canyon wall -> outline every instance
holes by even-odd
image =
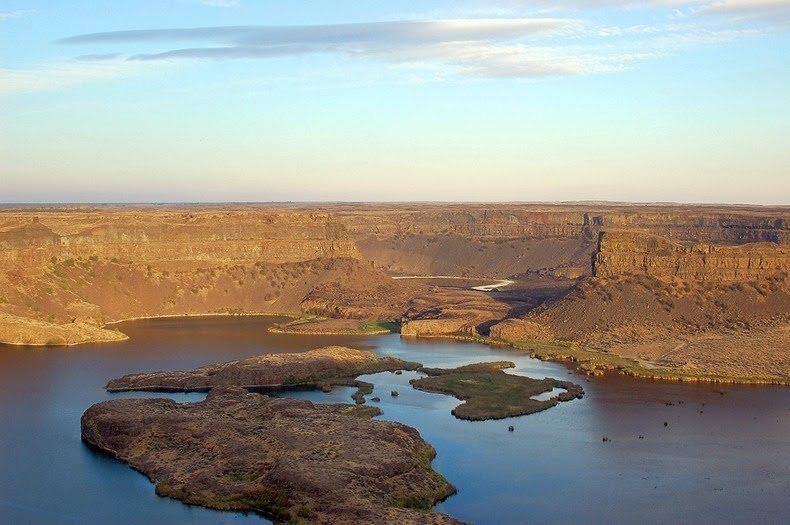
[[[770,242],[790,245],[790,210],[786,207],[728,206],[640,205],[596,203],[540,204],[429,204],[420,205],[413,204],[393,205],[339,205],[330,209],[346,227],[350,236],[357,238],[371,235],[389,238],[411,234],[429,236],[452,235],[473,239],[577,239],[583,236],[594,241],[600,231],[629,229],[643,231],[684,243],[701,242],[723,244],[741,244],[751,242]]]
[[[790,244],[752,243],[732,246],[706,243],[697,243],[687,246],[672,241],[666,238],[635,231],[605,231],[599,235],[598,250],[593,259],[593,274],[597,277],[612,278],[629,274],[645,274],[664,279],[678,278],[690,280],[720,282],[735,281],[752,281],[787,275],[790,270]]]
[[[442,274],[482,277],[516,277],[528,273],[575,278],[591,274],[591,258],[596,250],[599,233],[628,230],[662,237],[685,246],[701,243],[720,245],[738,245],[755,242],[790,245],[790,210],[786,207],[713,206],[586,204],[571,203],[566,204],[462,204],[338,205],[330,209],[356,242],[363,257],[389,272],[403,274],[438,275]]]
[[[191,262],[208,266],[223,264],[252,262],[289,263],[326,258],[359,258],[359,252],[342,225],[331,214],[308,211],[297,213],[280,210],[254,209],[250,210],[178,209],[136,208],[130,209],[120,207],[107,209],[62,208],[51,210],[27,210],[2,216],[0,226],[0,264],[40,265],[54,258],[75,259],[94,257],[154,264],[175,269]]]

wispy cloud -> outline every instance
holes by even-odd
[[[581,9],[595,9],[616,8],[632,11],[648,8],[672,8],[672,13],[713,14],[736,16],[742,19],[759,19],[769,22],[786,22],[790,14],[790,2],[786,0],[558,0],[554,1],[540,0],[500,0],[496,2],[486,2],[481,0],[484,9],[510,9],[512,13],[516,10],[528,8],[545,12],[558,12],[566,8]]]
[[[513,39],[548,35],[573,25],[574,20],[550,18],[518,18],[514,19],[482,19],[380,22],[370,23],[286,26],[235,26],[119,31],[78,35],[58,40],[60,44],[132,43],[166,41],[194,41],[207,40],[230,45],[268,46],[298,44],[342,45],[364,43],[420,44],[453,41],[509,40]]]
[[[19,19],[24,17],[30,12],[27,10],[16,10],[12,11],[0,11],[0,21],[11,19]]]
[[[170,64],[180,61],[193,61],[269,59],[317,54],[332,55],[374,63],[388,62],[413,69],[426,78],[445,79],[456,77],[479,78],[519,78],[613,72],[637,68],[641,62],[658,57],[681,53],[694,46],[709,45],[755,36],[765,24],[790,26],[790,0],[645,0],[631,3],[624,0],[503,0],[481,3],[476,15],[474,2],[461,8],[468,18],[457,19],[452,12],[444,12],[445,18],[426,19],[424,14],[393,21],[364,23],[278,26],[228,26],[129,30],[74,35],[55,42],[62,46],[78,47],[87,52],[72,59],[29,70],[0,70],[0,93],[54,87],[136,73],[133,63]],[[618,9],[628,16],[615,18],[617,24],[602,23],[600,15],[586,16],[589,9]],[[212,4],[230,8],[235,1],[206,0]],[[654,9],[649,17],[632,15],[643,9]]]
[[[217,59],[247,59],[322,53],[343,54],[350,57],[376,59],[402,63],[411,62],[432,62],[451,67],[457,73],[473,76],[500,76],[525,77],[579,72],[577,67],[547,57],[544,51],[535,47],[540,40],[555,38],[578,30],[579,24],[575,20],[554,18],[518,18],[514,19],[464,19],[270,27],[262,26],[213,27],[123,31],[78,35],[60,40],[60,44],[101,45],[167,44],[177,42],[200,44],[155,52],[127,54],[130,60]]]
[[[790,1],[786,0],[726,0],[709,3],[700,7],[698,13],[703,14],[733,17],[737,20],[757,20],[766,23],[790,28]]]

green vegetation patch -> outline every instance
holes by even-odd
[[[515,367],[512,362],[493,362],[472,364],[453,369],[422,369],[428,376],[423,378],[415,379],[410,382],[417,389],[430,392],[450,394],[464,402],[451,411],[456,418],[476,421],[480,420],[499,419],[530,414],[545,410],[554,406],[560,402],[583,397],[584,391],[582,387],[571,382],[551,378],[535,379],[507,374],[502,369]],[[561,388],[567,391],[544,401],[535,400],[531,397],[550,391],[554,388]]]

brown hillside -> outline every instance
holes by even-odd
[[[790,289],[786,275],[760,282],[736,283],[712,283],[675,280],[667,282],[645,275],[633,275],[615,280],[596,278],[584,282],[561,300],[531,312],[523,321],[492,328],[492,335],[506,340],[539,339],[556,339],[574,342],[585,348],[632,358],[688,375],[717,375],[743,378],[760,377],[787,383],[790,379]]]

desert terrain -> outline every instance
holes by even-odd
[[[286,314],[298,319],[292,329],[370,333],[383,326],[398,326],[404,337],[460,337],[519,347],[541,357],[566,360],[592,374],[614,371],[651,378],[790,384],[790,207],[639,205],[603,203],[562,204],[419,204],[6,206],[0,209],[0,342],[19,345],[64,345],[124,339],[112,322],[141,317],[200,315]],[[471,289],[497,283],[490,292]]]

